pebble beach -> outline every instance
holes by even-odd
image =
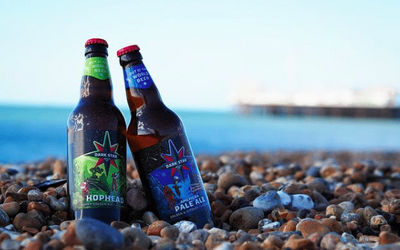
[[[201,229],[189,221],[181,221],[172,225],[165,221],[159,220],[147,201],[136,169],[132,160],[128,162],[127,170],[128,186],[126,201],[127,205],[123,208],[121,220],[106,224],[92,219],[72,220],[66,186],[66,164],[64,160],[50,159],[36,163],[12,165],[1,165],[0,170],[0,249],[174,249],[216,249],[220,250],[239,249],[344,249],[400,249],[400,153],[301,152],[250,153],[233,152],[219,155],[200,155],[196,157],[214,216],[214,225],[207,224]]]

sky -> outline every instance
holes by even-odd
[[[348,88],[356,89],[380,86],[400,88],[400,1],[343,0],[329,1],[306,0],[248,1],[104,1],[100,0],[92,1],[12,1],[0,0],[0,46],[1,50],[0,71],[2,78],[0,82],[0,103],[7,104],[73,106],[78,102],[80,83],[84,62],[84,44],[87,39],[99,36],[109,42],[109,62],[114,90],[114,98],[117,105],[127,107],[122,72],[115,52],[124,46],[135,44],[140,46],[144,61],[166,104],[173,108],[218,110],[231,108],[231,94],[252,86],[262,86],[265,90],[292,92],[317,89],[325,91]]]

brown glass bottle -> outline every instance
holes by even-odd
[[[112,85],[107,60],[107,50],[108,44],[104,39],[88,39],[85,45],[85,68],[81,83],[81,90],[79,103],[69,116],[67,127],[68,143],[68,189],[71,207],[74,211],[75,219],[86,217],[95,218],[107,222],[120,219],[120,210],[124,203],[126,188],[126,139],[125,135],[126,125],[122,114],[114,104],[112,94]]]
[[[156,86],[142,61],[142,57],[136,44],[117,51],[123,69],[128,103],[131,113],[131,120],[127,132],[127,138],[137,168],[147,196],[151,198],[151,204],[161,219],[174,223],[181,220],[188,220],[196,223],[197,227],[201,228],[207,223],[213,224],[212,217],[209,203],[197,165],[188,141],[180,118],[164,105]]]

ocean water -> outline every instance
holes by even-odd
[[[183,111],[175,110],[182,120],[194,152],[197,154],[202,153],[216,154],[228,151],[238,150],[253,151],[271,151],[286,150],[290,151],[303,150],[343,150],[366,151],[400,151],[400,120],[354,119],[314,117],[296,117],[250,116],[229,112]],[[66,158],[66,121],[72,108],[15,106],[0,106],[0,163],[15,163],[41,160],[51,156],[55,157]],[[123,110],[127,124],[131,118],[128,110]]]

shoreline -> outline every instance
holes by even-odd
[[[145,197],[138,174],[132,160],[128,159],[127,174],[128,181],[127,204],[123,209],[120,221],[114,221],[109,225],[86,219],[77,222],[73,221],[68,212],[68,201],[65,181],[66,175],[66,161],[51,158],[33,163],[13,165],[3,165],[0,169],[0,249],[70,249],[79,246],[102,249],[174,249],[289,249],[388,249],[380,245],[389,244],[394,249],[400,246],[400,152],[343,152],[322,151],[290,152],[281,151],[271,153],[241,152],[231,152],[215,155],[196,155],[198,164],[214,217],[214,225],[206,225],[202,230],[189,221],[182,221],[172,225],[157,218]],[[39,187],[33,186],[48,180]]]

